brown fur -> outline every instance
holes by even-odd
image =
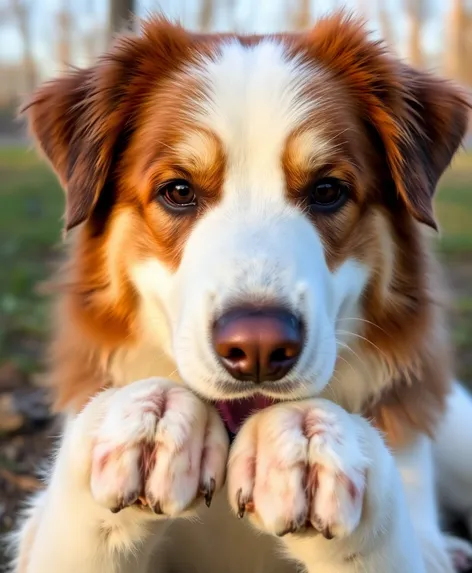
[[[366,326],[363,330],[365,353],[378,353],[390,372],[390,383],[381,395],[370,396],[364,409],[397,445],[412,432],[431,432],[442,409],[450,381],[449,358],[435,283],[436,272],[419,222],[435,228],[432,200],[437,181],[450,161],[465,132],[469,105],[464,95],[453,85],[413,70],[390,56],[382,45],[367,38],[361,23],[340,14],[321,20],[310,33],[278,36],[291,50],[323,67],[328,75],[324,86],[314,81],[304,96],[323,91],[330,96],[325,107],[289,138],[283,164],[287,180],[287,192],[294,202],[303,204],[304,186],[319,173],[320,166],[300,156],[297,140],[315,123],[321,127],[330,116],[325,135],[336,144],[336,152],[322,161],[323,174],[334,174],[350,182],[352,199],[343,211],[330,217],[312,216],[324,241],[328,263],[333,269],[352,253],[374,269],[363,303]],[[199,133],[208,140],[211,161],[204,162],[176,151],[190,131],[198,129],[188,120],[193,105],[204,95],[204,86],[179,73],[185,64],[193,61],[195,49],[210,56],[217,50],[222,37],[191,34],[158,18],[145,24],[141,37],[122,38],[94,67],[54,81],[38,90],[27,107],[32,131],[67,191],[66,229],[74,229],[63,284],[52,356],[52,380],[58,409],[79,409],[93,393],[113,382],[107,374],[107,365],[113,353],[140,341],[136,326],[137,296],[127,276],[127,261],[152,253],[174,270],[178,266],[182,249],[194,223],[195,215],[174,218],[158,207],[153,199],[158,182],[174,177],[190,178],[204,196],[204,205],[210,205],[220,197],[225,171],[225,156],[219,140],[212,133]],[[239,38],[243,44],[256,44],[261,37]]]

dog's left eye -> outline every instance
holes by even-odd
[[[197,200],[195,192],[190,183],[184,180],[172,180],[159,189],[159,200],[163,202],[168,206],[174,209],[185,209],[196,206]]]
[[[308,192],[308,197],[310,209],[316,211],[332,212],[343,206],[349,196],[349,189],[347,184],[335,178],[323,178],[310,185]]]

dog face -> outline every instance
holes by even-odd
[[[129,274],[143,302],[143,315],[155,316],[162,307],[168,320],[172,355],[182,376],[198,393],[211,398],[241,397],[257,391],[275,397],[302,397],[319,392],[333,376],[337,353],[337,323],[344,316],[355,317],[360,296],[367,281],[369,270],[363,259],[363,248],[354,256],[349,249],[339,255],[359,219],[362,190],[369,182],[362,176],[365,154],[356,154],[353,140],[344,135],[355,129],[355,117],[348,112],[335,114],[329,126],[323,121],[331,109],[342,108],[342,98],[325,92],[329,74],[318,70],[315,64],[289,55],[281,41],[263,40],[248,48],[233,40],[221,45],[217,53],[183,70],[178,89],[189,98],[179,106],[188,125],[180,130],[177,140],[162,135],[167,149],[155,145],[155,157],[150,161],[147,186],[154,195],[148,207],[155,218],[154,227],[177,259],[172,266],[150,249],[143,260],[134,259]],[[280,333],[279,340],[267,341],[269,356],[263,356],[263,333],[266,310],[272,317],[266,326],[269,330],[274,322],[294,322],[293,332]],[[145,147],[153,146],[154,135],[149,141],[138,129],[136,137]],[[184,78],[191,77],[195,85],[189,93]],[[175,251],[175,232],[181,242],[180,251]],[[202,94],[196,106],[194,92]],[[220,328],[219,321],[232,323]],[[284,357],[285,351],[297,355]]]
[[[343,373],[361,354],[372,353],[384,372],[377,385],[385,384],[393,367],[411,365],[411,345],[429,323],[426,266],[420,223],[435,227],[431,200],[437,181],[461,141],[467,122],[467,102],[456,88],[398,63],[367,37],[360,25],[341,14],[322,21],[308,34],[265,37],[196,36],[160,20],[146,23],[142,37],[122,40],[95,67],[52,82],[37,93],[29,107],[32,129],[67,189],[66,227],[77,229],[73,254],[74,314],[91,335],[109,347],[144,340],[171,356],[182,379],[201,395],[216,401],[259,393],[279,400],[317,395],[329,385],[335,392],[356,393],[364,403],[378,387],[347,387]]]

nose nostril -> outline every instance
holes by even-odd
[[[229,361],[236,363],[241,361],[245,359],[246,355],[244,351],[240,348],[235,347],[231,347],[223,357],[224,358]]]
[[[269,363],[283,363],[290,359],[294,357],[294,353],[288,348],[280,348],[273,350],[269,357]]]

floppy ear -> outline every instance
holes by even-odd
[[[397,192],[413,216],[419,221],[437,229],[433,211],[433,197],[438,181],[450,163],[466,132],[471,107],[471,103],[460,89],[450,82],[413,69],[408,66],[401,66],[400,83],[401,103],[392,110],[393,118],[397,128],[396,133],[392,140],[391,133],[381,133],[385,126],[378,127],[386,148],[387,158]]]
[[[319,64],[323,64],[332,76],[340,79],[356,101],[362,118],[380,139],[388,166],[397,193],[415,218],[432,227],[436,227],[433,212],[432,199],[438,180],[450,162],[466,131],[471,104],[464,93],[453,84],[407,66],[391,55],[383,43],[369,39],[364,22],[342,10],[320,20],[310,32],[301,36],[305,50]]]
[[[106,55],[102,57],[93,68],[82,70],[74,70],[70,74],[47,83],[39,88],[21,111],[27,115],[30,131],[56,172],[66,192],[65,228],[69,230],[86,220],[92,212],[102,191],[109,180],[113,165],[134,127],[135,118],[133,112],[170,66],[183,56],[188,45],[187,36],[183,29],[161,18],[156,18],[144,24],[141,37],[121,37]]]
[[[114,150],[126,119],[125,103],[120,92],[120,80],[125,82],[125,71],[120,72],[115,64],[102,61],[95,68],[73,71],[68,75],[52,81],[40,87],[33,95],[31,101],[21,110],[27,114],[30,131],[56,172],[66,192],[65,226],[68,231],[85,220],[93,209],[109,175]]]

